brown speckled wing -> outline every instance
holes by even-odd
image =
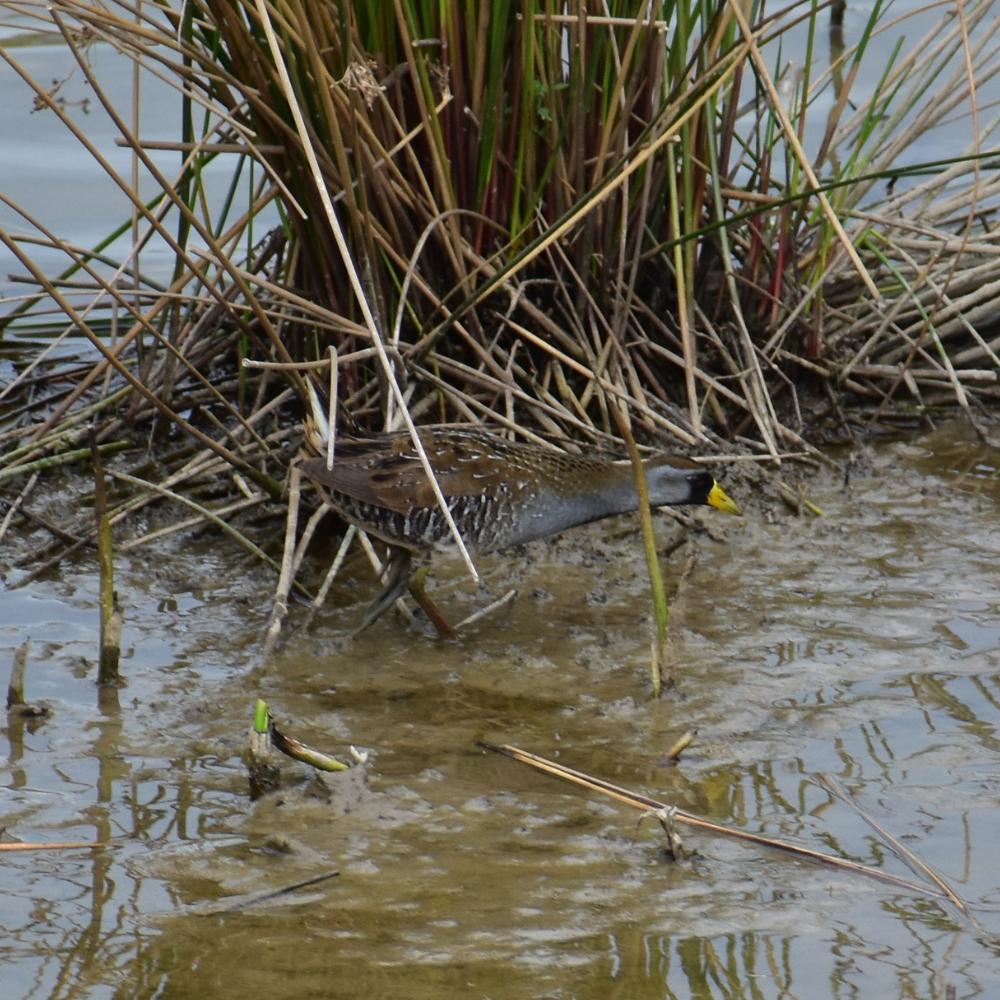
[[[327,469],[325,459],[317,458],[306,459],[300,465],[302,473],[317,484],[335,493],[339,493],[365,503],[381,506],[387,505],[371,478],[371,474],[365,468],[346,461],[338,452],[334,469]],[[407,513],[404,508],[401,513]]]
[[[325,459],[311,458],[301,462],[302,472],[317,484],[361,502],[375,505],[406,515],[416,508],[436,507],[436,501],[432,487],[407,435],[399,434],[379,438],[338,441],[333,469],[327,469]],[[454,434],[439,434],[434,438],[422,435],[429,460],[445,496],[493,496],[501,490],[504,479],[503,469],[497,467],[493,450]]]

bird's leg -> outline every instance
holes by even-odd
[[[357,631],[360,632],[367,628],[386,612],[406,590],[411,573],[412,554],[409,550],[390,546],[389,555],[383,570],[384,584],[383,588],[366,611],[363,621]]]
[[[436,629],[441,639],[448,641],[458,641],[457,633],[426,593],[423,583],[430,568],[424,566],[411,573],[412,565],[412,553],[406,549],[390,546],[389,555],[383,571],[384,587],[368,608],[357,632],[363,631],[384,614],[407,589],[427,615]]]
[[[459,638],[457,633],[427,594],[424,587],[424,583],[430,567],[424,566],[417,569],[409,579],[408,588],[410,593],[427,615],[437,630],[440,638],[446,641],[457,642]]]

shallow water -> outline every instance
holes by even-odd
[[[325,612],[262,663],[259,639],[275,581],[221,538],[188,536],[118,561],[118,586],[125,608],[125,689],[100,707],[94,687],[96,567],[86,560],[0,600],[0,684],[18,643],[32,638],[27,697],[50,703],[51,718],[6,727],[0,798],[7,836],[25,840],[115,839],[115,850],[5,853],[0,871],[2,997],[236,997],[252,987],[274,997],[831,997],[928,998],[988,996],[1000,970],[1000,856],[994,850],[1000,812],[1000,605],[997,459],[961,426],[871,449],[845,489],[840,471],[811,478],[807,492],[827,518],[797,517],[776,499],[751,500],[743,520],[700,514],[716,538],[701,535],[678,648],[680,692],[650,701],[641,544],[634,518],[615,519],[482,562],[491,589],[519,588],[514,605],[468,630],[458,647],[429,640],[390,616],[352,642],[348,637],[375,585],[359,560]],[[475,747],[482,740],[513,743],[720,822],[915,877],[863,820],[819,785],[817,774],[829,774],[874,819],[944,877],[972,907],[980,929],[931,893],[909,892],[682,828],[689,859],[669,862],[658,826],[630,809]],[[318,748],[343,752],[349,743],[371,751],[367,767],[311,786],[304,765],[284,763],[281,792],[251,803],[240,755],[256,695],[266,698],[284,728]],[[434,592],[455,616],[482,603],[454,563],[438,567]],[[695,726],[700,735],[675,769],[654,764],[678,735]],[[338,877],[277,899],[257,901],[250,895],[335,871]],[[658,518],[664,546],[678,529]]]

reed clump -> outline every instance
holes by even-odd
[[[991,165],[994,122],[979,119],[976,95],[996,74],[999,41],[986,0],[932,27],[925,42],[885,49],[897,27],[877,5],[848,48],[822,6],[800,3],[772,14],[761,5],[569,1],[429,4],[416,0],[189,0],[182,5],[54,0],[46,6],[2,0],[1,7],[64,44],[133,161],[133,170],[118,171],[52,90],[28,74],[10,43],[0,53],[44,113],[58,116],[121,191],[123,225],[95,248],[75,247],[7,198],[28,232],[0,227],[0,239],[30,291],[9,301],[1,322],[9,335],[45,329],[60,343],[86,341],[86,359],[70,366],[38,356],[1,390],[0,480],[11,483],[80,447],[92,427],[97,447],[126,448],[149,435],[162,443],[158,469],[118,479],[130,487],[107,511],[112,526],[160,497],[184,495],[200,519],[196,490],[225,482],[211,514],[227,522],[279,497],[307,400],[305,379],[322,378],[345,418],[361,429],[395,428],[404,422],[477,422],[559,447],[617,447],[613,406],[626,411],[641,442],[780,461],[815,454],[814,431],[855,438],[878,417],[903,410],[924,420],[946,398],[975,418],[974,407],[999,395],[1000,316],[993,309],[1000,259],[992,222],[1000,175]],[[90,57],[96,46],[111,47],[174,91],[180,112],[177,141],[147,141],[126,96],[108,93]],[[963,115],[969,144],[946,162],[901,164],[931,129]],[[42,569],[93,539],[82,517],[29,557]],[[882,72],[866,93],[858,92],[859,73],[873,48]],[[59,250],[66,266],[58,275],[36,263],[35,249]],[[146,273],[152,246],[170,251],[170,272]],[[783,63],[787,33],[804,52],[796,72]],[[209,178],[227,177],[222,196],[209,197]],[[117,258],[108,248],[125,235],[129,250]]]

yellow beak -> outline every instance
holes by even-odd
[[[716,482],[713,486],[707,498],[706,503],[721,510],[738,516],[742,516],[742,512],[740,508],[725,492]]]

